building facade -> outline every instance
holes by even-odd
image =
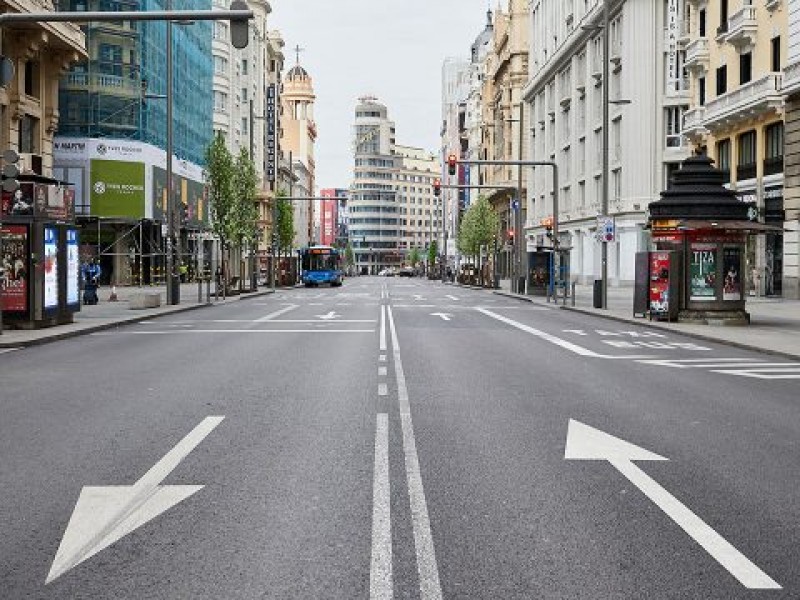
[[[58,81],[73,64],[87,57],[85,35],[77,26],[65,23],[40,23],[42,24],[3,25],[1,54],[12,61],[14,72],[12,80],[0,88],[0,145],[4,149],[13,149],[19,153],[21,171],[43,175],[51,175],[53,163],[53,138],[61,120],[63,111],[58,92]],[[36,2],[28,1],[0,1],[0,9],[4,12],[38,12],[55,9],[54,2]]]
[[[597,217],[601,214],[604,180],[608,178],[608,214],[616,219],[616,240],[608,244],[608,274],[610,285],[633,284],[636,251],[647,249],[649,242],[645,230],[647,205],[658,198],[673,172],[690,152],[690,146],[680,127],[689,102],[689,84],[683,73],[686,37],[682,32],[682,6],[675,0],[609,0],[609,56],[603,57],[604,4],[602,0],[569,1],[557,0],[536,0],[531,3],[530,76],[524,95],[530,117],[530,150],[537,159],[555,161],[559,168],[559,225],[561,246],[569,249],[571,279],[586,283],[598,278],[601,271],[601,243],[596,239]],[[552,173],[542,167],[529,176],[531,189],[526,227],[527,251],[549,245],[546,235],[548,222],[553,216],[553,194]],[[609,173],[603,174],[603,86],[608,84],[609,110],[608,132]],[[603,81],[603,59],[608,58],[609,82]]]
[[[727,182],[744,200],[757,202],[760,220],[772,225],[783,225],[784,215],[784,95],[782,70],[786,62],[788,25],[787,11],[782,2],[732,2],[716,0],[701,3],[691,0],[684,5],[689,42],[687,46],[687,66],[691,72],[693,107],[686,115],[685,128],[695,145],[712,157],[727,176]],[[783,291],[784,236],[777,232],[751,238],[748,246],[746,271],[750,276],[751,291],[758,294],[781,295]]]
[[[440,178],[441,164],[437,156],[421,148],[395,145],[395,164],[394,177],[397,202],[400,206],[401,234],[399,245],[400,252],[406,257],[415,248],[420,256],[424,256],[431,243],[439,238],[441,227],[439,199],[433,195],[433,183],[435,179]]]
[[[800,3],[790,0],[782,9],[788,11],[787,60],[783,76],[783,90],[786,95],[785,114],[785,155],[784,196],[783,287],[783,296],[787,298],[800,299]]]

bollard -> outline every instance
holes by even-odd
[[[576,299],[575,295],[576,291],[576,283],[573,281],[571,285],[571,295],[572,293],[571,303],[572,307],[576,307]]]
[[[198,281],[198,304],[202,304],[202,279],[198,277],[197,283]]]
[[[210,304],[211,303],[210,294],[211,285],[211,281],[210,277],[206,279],[206,304]]]

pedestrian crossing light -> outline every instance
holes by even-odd
[[[434,196],[436,197],[440,197],[441,195],[441,180],[437,178],[437,179],[434,180],[433,184],[433,188]]]
[[[239,19],[231,19],[230,24],[231,43],[235,48],[240,49],[247,48],[249,41],[249,21],[246,17]],[[250,10],[246,0],[233,0],[230,6],[230,10]]]
[[[12,193],[19,189],[20,185],[18,179],[20,172],[19,166],[17,164],[20,158],[17,152],[12,149],[6,149],[2,155],[3,160],[2,175],[2,189],[7,192]]]
[[[451,176],[456,175],[457,158],[456,154],[450,154],[448,157],[448,171]]]

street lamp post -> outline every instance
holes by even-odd
[[[167,227],[167,246],[166,267],[167,275],[166,288],[168,305],[178,305],[180,301],[180,288],[176,281],[176,272],[174,238],[175,233],[174,214],[173,166],[173,93],[172,30],[172,21],[166,21],[166,28],[166,117],[167,121],[166,162],[166,177],[167,199],[166,213]],[[166,0],[166,11],[172,10],[172,0]]]
[[[602,143],[602,178],[601,217],[607,217],[608,213],[609,173],[609,90],[610,86],[609,77],[610,48],[609,37],[610,23],[609,0],[603,0],[603,35],[602,102],[603,106]],[[608,244],[604,237],[601,241],[601,284],[602,288],[601,297],[601,309],[607,309],[608,273]]]

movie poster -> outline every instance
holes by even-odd
[[[28,308],[28,274],[27,269],[28,245],[28,228],[23,225],[7,225],[2,226],[2,254],[0,255],[2,263],[2,310],[12,312],[26,312]]]
[[[714,301],[716,298],[716,244],[695,244],[691,245],[690,268],[690,300],[695,301]]]
[[[725,247],[723,251],[723,301],[740,301],[742,297],[741,268],[741,247]]]
[[[670,256],[669,252],[651,252],[650,257],[649,305],[650,313],[669,313]]]
[[[44,306],[45,310],[58,308],[58,231],[54,228],[44,227]]]
[[[80,267],[79,248],[78,231],[73,229],[67,229],[67,283],[66,287],[67,293],[67,305],[79,305],[79,287]]]

